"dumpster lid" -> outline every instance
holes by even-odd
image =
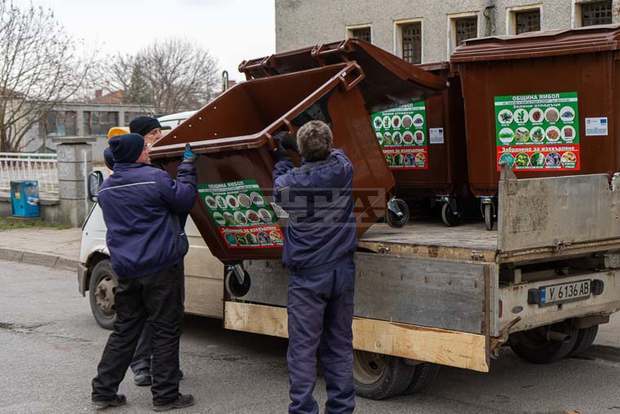
[[[331,64],[355,61],[362,69],[366,76],[360,87],[368,107],[373,111],[404,104],[413,99],[425,98],[446,88],[446,82],[442,78],[409,63],[386,51],[367,42],[355,39],[348,40],[318,45],[242,62],[239,67],[240,72],[245,73],[247,79],[260,78],[310,69]]]
[[[456,49],[451,58],[451,63],[462,63],[484,61],[491,61],[524,59],[612,51],[620,49],[620,25],[612,24],[574,29],[539,32],[532,32],[520,35],[506,36],[498,36],[466,40],[464,44]]]
[[[272,135],[279,131],[286,130],[292,133],[294,120],[312,104],[329,93],[335,88],[341,86],[347,89],[355,88],[364,78],[364,74],[360,67],[354,62],[350,62],[314,68],[304,71],[284,74],[267,78],[263,78],[237,84],[201,109],[154,144],[151,148],[150,153],[151,159],[155,160],[182,156],[186,142],[191,142],[193,150],[202,154],[245,150],[258,148],[267,143],[273,144]],[[232,108],[224,108],[222,103],[227,101],[226,96],[237,91],[245,95],[242,90],[251,86],[256,86],[262,84],[273,85],[277,77],[282,81],[289,79],[307,80],[313,76],[315,80],[319,77],[326,79],[317,82],[311,93],[302,99],[284,113],[279,114],[261,127],[249,132],[242,133],[226,131],[223,127],[229,122],[226,117],[231,113]],[[276,99],[276,94],[270,91],[273,96],[272,100]],[[271,106],[265,101],[265,107]],[[236,126],[232,129],[238,130]]]

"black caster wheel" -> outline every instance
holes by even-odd
[[[486,203],[481,206],[482,213],[484,220],[486,229],[489,231],[493,230],[494,226],[495,216],[495,208],[493,204],[491,203]]]
[[[233,270],[231,269],[226,272],[225,277],[225,288],[227,292],[230,296],[239,298],[245,296],[249,292],[251,285],[251,280],[249,274],[245,271],[243,271],[243,282],[240,282],[239,279]]]
[[[389,226],[396,228],[401,228],[409,222],[410,216],[410,212],[409,207],[405,201],[401,199],[393,198],[388,203],[386,219]]]
[[[453,209],[449,202],[442,205],[441,213],[441,217],[443,222],[446,226],[451,227],[459,225],[461,221],[461,215],[459,211]]]

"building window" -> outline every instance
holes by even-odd
[[[370,27],[356,27],[358,28],[354,28],[348,29],[348,37],[354,39],[362,40],[370,43],[372,42],[371,29]]]
[[[118,126],[119,120],[119,113],[117,112],[106,111],[96,112],[85,111],[83,115],[84,119],[84,131],[86,135],[95,135],[102,136],[107,135],[108,130],[114,126]]]
[[[422,62],[422,33],[421,22],[410,23],[400,25],[401,33],[402,59],[410,63],[419,64]]]
[[[582,26],[603,25],[612,23],[612,0],[605,1],[595,1],[581,4],[581,20]]]
[[[42,128],[40,128],[41,137],[54,137],[77,136],[77,113],[74,111],[49,111],[44,116],[42,122]]]
[[[478,36],[478,20],[476,16],[471,17],[458,18],[454,19],[455,35],[455,43],[457,47],[461,45],[464,41],[468,39],[475,38]]]
[[[515,33],[519,34],[541,30],[541,18],[540,9],[534,9],[530,10],[520,11],[515,12]]]

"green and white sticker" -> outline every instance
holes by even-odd
[[[580,131],[578,101],[578,96],[575,92],[506,96],[495,96],[497,165],[498,171],[501,164],[508,163],[515,171],[580,170]]]
[[[222,237],[229,248],[266,248],[281,247],[283,243],[283,235],[280,227],[276,224],[278,219],[255,180],[244,180],[213,184],[198,184],[198,190],[200,198],[205,205],[213,222],[219,230]]]
[[[382,148],[388,164],[391,169],[407,170],[416,169],[428,169],[428,142],[429,142],[425,101],[417,101],[406,105],[384,111],[373,113],[370,118],[379,143]]]

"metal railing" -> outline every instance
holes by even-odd
[[[58,198],[59,194],[59,188],[57,154],[29,153],[0,153],[0,192],[10,192],[10,182],[20,180],[37,180],[38,182],[40,195],[52,198]]]

